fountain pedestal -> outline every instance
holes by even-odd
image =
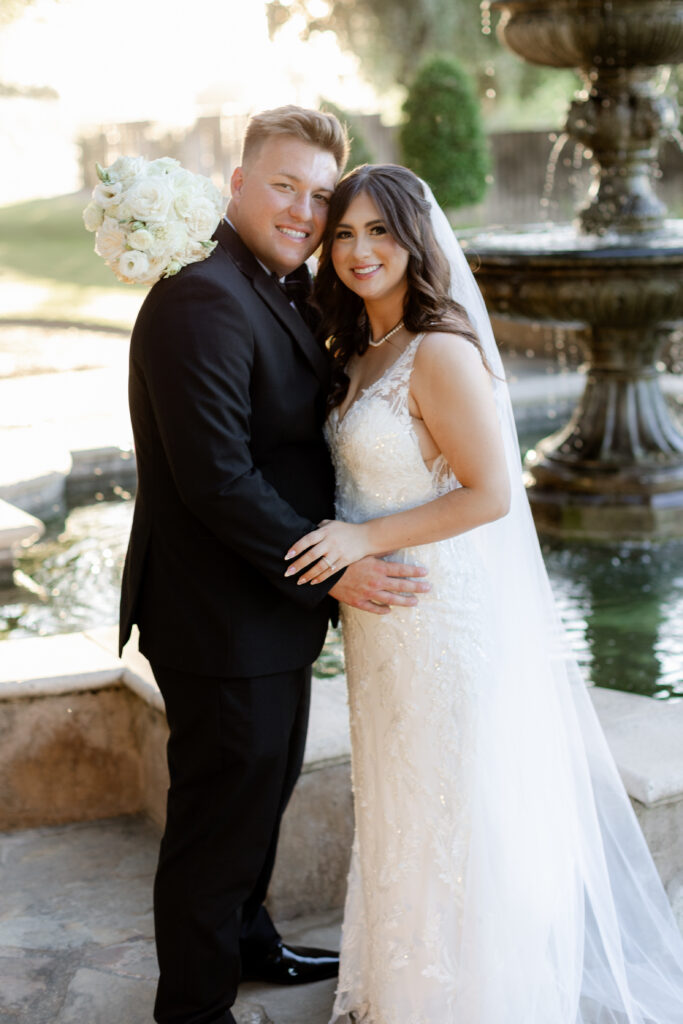
[[[655,234],[606,241],[601,237],[578,237],[571,227],[522,231],[510,230],[472,238],[468,243],[479,265],[477,280],[492,311],[515,319],[589,323],[591,330],[584,340],[586,381],[584,393],[568,424],[539,443],[526,459],[526,483],[538,528],[547,533],[609,538],[683,537],[683,435],[660,389],[659,357],[677,320],[683,316],[683,222],[668,222]]]
[[[665,221],[665,208],[654,193],[660,139],[677,130],[678,103],[656,83],[663,64],[683,62],[683,0],[494,0],[486,5],[503,14],[497,31],[505,43],[526,60],[547,66],[577,68],[586,86],[571,104],[565,131],[593,158],[593,181],[573,229],[524,229],[478,235],[469,240],[469,249],[486,302],[495,314],[534,321],[586,323],[586,389],[568,425],[541,441],[526,460],[526,480],[537,526],[546,532],[604,537],[683,536],[683,432],[660,391],[658,358],[670,332],[683,318],[683,221]]]

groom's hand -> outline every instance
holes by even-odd
[[[416,594],[430,591],[430,584],[421,577],[426,577],[427,571],[424,567],[382,560],[374,557],[368,556],[348,566],[336,584],[330,589],[329,594],[339,601],[360,609],[377,614],[388,614],[392,605],[412,606],[417,604]]]

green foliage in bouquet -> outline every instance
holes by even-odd
[[[404,162],[430,185],[442,207],[453,208],[478,202],[483,198],[490,166],[487,145],[477,98],[468,76],[456,61],[444,58],[432,58],[422,66],[409,90],[403,109],[406,119],[401,128],[399,138]]]

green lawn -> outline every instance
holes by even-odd
[[[94,237],[83,228],[81,213],[89,198],[85,192],[0,207],[0,318],[58,320],[131,327],[146,290],[120,283],[93,250]]]
[[[65,321],[110,327],[131,328],[146,290],[119,282],[93,250],[94,236],[83,228],[81,213],[89,198],[88,193],[76,193],[53,198],[0,206],[0,319]],[[669,216],[681,215],[683,210],[671,208]]]

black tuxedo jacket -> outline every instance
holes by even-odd
[[[336,578],[312,587],[284,577],[284,555],[293,542],[333,512],[333,473],[322,431],[329,374],[326,355],[274,279],[268,275],[228,224],[222,221],[214,237],[219,241],[211,257],[155,284],[143,303],[131,339],[129,397],[138,469],[138,491],[122,586],[120,645],[126,644],[133,622],[139,623],[142,651],[151,661],[194,673],[225,676],[253,676],[285,671],[311,663],[320,651],[334,603],[326,594]]]

